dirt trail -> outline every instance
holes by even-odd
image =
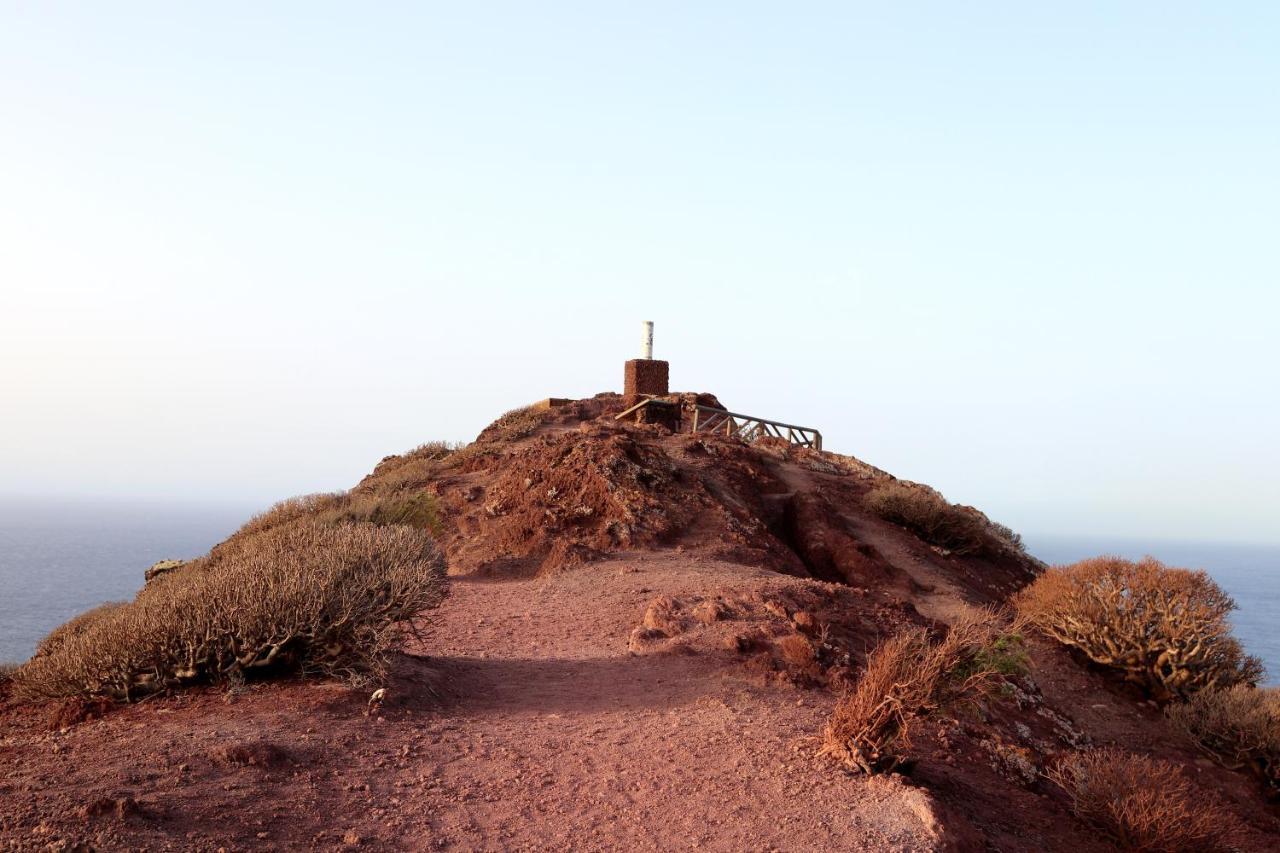
[[[927,849],[933,846],[924,797],[890,797],[886,786],[833,773],[814,763],[805,740],[820,729],[827,703],[812,692],[752,683],[718,657],[672,654],[636,655],[627,652],[627,637],[653,596],[710,593],[732,582],[737,588],[777,580],[771,573],[675,555],[654,555],[635,560],[614,561],[545,580],[458,583],[448,616],[426,631],[427,646],[444,655],[453,686],[446,711],[455,723],[480,733],[472,757],[486,758],[482,779],[474,762],[443,761],[439,774],[445,788],[478,789],[497,794],[482,823],[467,802],[438,804],[440,831],[471,843],[553,847],[570,844],[651,849]],[[622,576],[601,600],[598,572]],[[770,802],[768,814],[756,805]]]
[[[237,696],[202,690],[132,706],[60,733],[46,731],[43,719],[9,716],[0,737],[5,772],[0,781],[0,837],[34,848],[50,843],[161,849],[336,849],[357,843],[370,849],[449,850],[645,849],[776,850],[932,850],[939,842],[929,795],[898,780],[849,777],[813,757],[813,739],[830,709],[829,694],[751,678],[734,654],[630,653],[628,636],[655,595],[686,596],[805,581],[782,579],[768,571],[665,552],[603,562],[548,578],[503,581],[457,578],[449,605],[432,614],[412,652],[431,656],[402,658],[380,709],[365,717],[365,697],[332,685],[261,685]],[[248,765],[225,758],[229,747],[265,744],[283,758]],[[121,820],[110,809],[125,801],[139,804]],[[97,801],[109,804],[105,815],[89,815]]]

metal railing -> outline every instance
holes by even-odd
[[[775,421],[699,404],[694,406],[690,433],[722,433],[727,436],[736,436],[750,443],[765,436],[782,439],[793,445],[813,448],[820,451],[822,447],[822,434],[816,429]],[[633,414],[652,403],[662,404],[666,401],[651,397],[637,403],[615,417],[620,420]]]

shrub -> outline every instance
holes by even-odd
[[[1047,571],[1018,595],[1014,602],[1023,621],[1049,636],[1080,651],[1095,662],[1119,670],[1129,680],[1141,685],[1162,701],[1177,696],[1188,696],[1200,690],[1256,682],[1263,672],[1259,660],[1245,655],[1239,642],[1231,636],[1227,617],[1236,604],[1204,572],[1170,568],[1151,558],[1135,562],[1113,557],[1099,557]]]
[[[34,657],[52,654],[70,640],[81,635],[93,625],[127,603],[123,602],[107,602],[75,616],[66,622],[52,630],[37,646]]]
[[[980,648],[969,662],[958,669],[958,673],[964,675],[986,672],[1009,677],[1020,676],[1029,673],[1030,661],[1023,636],[1015,632],[998,634],[987,646]]]
[[[1131,754],[1115,748],[1099,748],[1071,754],[1048,772],[1048,777],[1067,792],[1075,815],[1095,826],[1124,850],[1196,853],[1213,850],[1230,850],[1239,825],[1235,817],[1205,791],[1198,788],[1172,763]]]
[[[369,476],[365,478],[357,488],[357,492],[371,491],[385,494],[407,490],[419,490],[429,484],[439,472],[443,464],[465,445],[439,441],[424,444],[404,454],[383,459]]]
[[[912,722],[946,704],[964,698],[983,686],[992,674],[977,663],[995,634],[994,613],[981,610],[976,616],[957,621],[942,640],[933,641],[925,629],[913,626],[884,641],[868,657],[865,669],[855,686],[839,700],[825,727],[820,753],[835,758],[849,769],[869,773],[890,770],[902,762],[901,747],[909,747]]]
[[[387,651],[398,640],[398,625],[440,602],[447,590],[443,560],[428,534],[405,526],[377,526],[367,523],[332,525],[302,520],[241,538],[235,547],[192,562],[183,571],[141,590],[134,601],[101,614],[77,632],[63,632],[61,643],[20,667],[14,677],[15,694],[25,699],[104,696],[126,700],[174,686],[291,670],[330,675],[380,675]]]
[[[266,510],[251,517],[228,541],[251,536],[333,508],[341,504],[347,497],[345,492],[321,493],[298,496],[279,501]]]
[[[242,543],[264,532],[292,524],[304,519],[330,524],[369,522],[376,525],[404,525],[427,531],[437,536],[444,530],[436,498],[429,493],[423,492],[402,497],[366,492],[355,493],[337,492],[300,496],[279,502],[268,510],[253,517],[237,532],[213,549],[213,554],[221,556],[237,550]]]
[[[442,532],[443,526],[435,497],[426,491],[404,497],[383,497],[367,494],[345,496],[334,505],[316,514],[316,520],[327,523],[349,523],[368,522],[379,526],[392,525],[401,525],[427,531],[436,537]]]
[[[1280,688],[1259,689],[1238,685],[1226,690],[1208,690],[1195,694],[1187,702],[1169,706],[1167,710],[1168,717],[1176,729],[1225,767],[1235,770],[1248,770],[1257,776],[1267,787],[1271,797],[1280,797]]]
[[[483,430],[477,438],[476,443],[492,442],[501,440],[513,441],[526,437],[536,431],[546,419],[549,410],[530,405],[511,410],[505,413]]]
[[[924,486],[897,481],[892,481],[875,486],[864,498],[864,504],[871,512],[888,521],[905,527],[926,542],[960,555],[984,554],[997,556],[1004,552],[1024,554],[1021,538],[1007,527],[993,523],[984,514],[973,508],[949,503],[937,492]]]
[[[9,682],[19,666],[19,664],[11,662],[0,663],[0,686]]]

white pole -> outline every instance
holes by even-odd
[[[647,360],[651,360],[653,356],[653,331],[654,325],[653,321],[643,321],[642,357]]]

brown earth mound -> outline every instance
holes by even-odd
[[[430,530],[446,553],[453,590],[443,607],[413,625],[383,684],[363,690],[300,678],[217,689],[199,687],[113,707],[77,702],[36,709],[0,696],[0,849],[581,849],[1105,851],[1111,848],[1045,776],[1064,756],[1086,745],[1114,745],[1176,763],[1240,819],[1239,850],[1272,850],[1280,823],[1250,778],[1214,765],[1179,743],[1161,713],[1042,640],[1009,636],[993,690],[967,707],[920,722],[902,775],[848,776],[820,754],[820,734],[840,692],[860,677],[868,652],[906,626],[938,631],[978,606],[1001,603],[1041,570],[999,526],[973,516],[1001,547],[970,555],[948,550],[876,514],[864,500],[873,487],[903,483],[858,459],[762,440],[755,443],[615,420],[623,399],[608,394],[510,411],[463,449],[435,443],[385,460],[349,494],[301,499],[247,524],[258,532],[289,517],[351,517]],[[711,395],[677,395],[672,405],[718,405]]]

